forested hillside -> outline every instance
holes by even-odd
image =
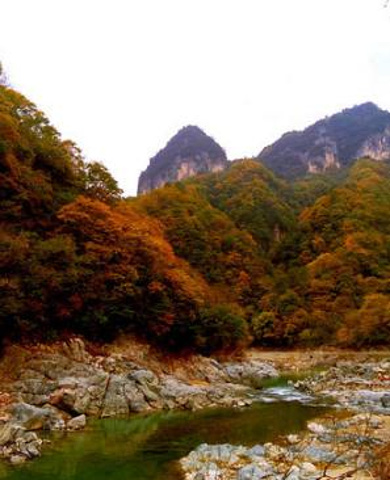
[[[4,84],[0,89],[0,324],[3,341],[50,340],[76,332],[97,341],[109,341],[119,334],[128,333],[141,337],[161,348],[178,351],[200,351],[233,350],[253,343],[266,346],[309,346],[328,344],[360,346],[390,344],[390,168],[388,163],[360,159],[343,176],[310,176],[292,183],[279,178],[258,161],[248,160],[234,161],[225,171],[200,176],[155,190],[138,198],[123,199],[116,182],[102,164],[86,162],[76,145],[62,139],[42,112],[24,97]]]

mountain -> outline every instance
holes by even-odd
[[[275,172],[287,178],[296,178],[307,173],[318,173],[349,166],[358,158],[368,157],[374,160],[382,160],[390,158],[390,113],[379,108],[374,104],[369,102],[348,109],[319,121],[302,131],[295,131],[284,134],[281,138],[271,145],[263,149],[258,157],[267,166]]]
[[[204,133],[201,129],[196,126],[186,126],[179,131],[167,144],[164,148],[157,153],[150,161],[149,165],[146,170],[141,173],[138,185],[138,194],[142,194],[162,186],[168,183],[176,182],[200,173],[215,172],[222,170],[226,167],[227,163],[226,153],[216,141]]]
[[[266,347],[332,345],[363,347],[390,346],[390,162],[384,160],[388,153],[389,114],[368,103],[316,123],[304,132],[286,135],[299,140],[306,156],[321,147],[334,144],[335,163],[345,167],[340,175],[318,174],[287,182],[261,163],[248,158],[228,163],[221,147],[197,127],[184,127],[153,160],[144,176],[144,190],[203,171],[219,171],[169,184],[134,198],[123,199],[116,182],[102,164],[86,162],[75,143],[64,141],[45,116],[33,103],[11,88],[0,84],[0,352],[2,341],[50,341],[76,334],[105,343],[122,334],[132,334],[163,350],[204,353],[238,351],[252,341]],[[347,165],[356,154],[369,155],[385,161],[362,159]],[[304,162],[290,165],[306,170]]]

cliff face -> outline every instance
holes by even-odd
[[[146,170],[141,173],[138,184],[138,194],[142,194],[157,188],[161,187],[167,183],[176,182],[195,175],[199,173],[216,172],[224,169],[227,164],[227,160],[225,152],[213,139],[205,134],[202,130],[195,126],[188,126],[183,128],[167,143],[166,147],[158,152],[150,161],[149,165]]]
[[[350,165],[356,158],[369,157],[375,160],[381,160],[390,159],[390,113],[382,110],[372,103],[366,103],[346,110],[317,122],[303,131],[287,133],[273,144],[265,148],[258,156],[266,165],[277,173],[289,178],[301,176],[307,173],[318,173],[333,169],[338,169]]]

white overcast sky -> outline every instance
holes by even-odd
[[[196,124],[220,143],[231,159],[257,155],[261,149],[288,130],[301,129],[320,118],[361,102],[374,101],[382,108],[390,110],[390,7],[385,8],[386,0],[8,0],[1,4],[0,56],[11,84],[41,108],[64,137],[74,140],[82,149],[87,159],[103,161],[128,195],[135,194],[138,176],[153,155],[184,125]]]

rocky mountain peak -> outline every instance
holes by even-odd
[[[301,131],[288,132],[273,144],[265,148],[258,156],[269,168],[286,177],[292,178],[304,175],[308,173],[318,173],[333,169],[338,169],[349,165],[359,157],[369,157],[375,160],[384,160],[390,158],[390,113],[381,109],[372,102],[368,102],[344,110],[336,114],[321,120]]]
[[[213,172],[222,170],[226,167],[227,163],[226,153],[218,143],[212,138],[206,134],[198,126],[188,125],[179,130],[169,141],[166,146],[150,159],[149,165],[146,170],[141,173],[138,185],[138,194],[142,194],[157,188],[161,187],[167,183],[179,181],[199,173]]]

